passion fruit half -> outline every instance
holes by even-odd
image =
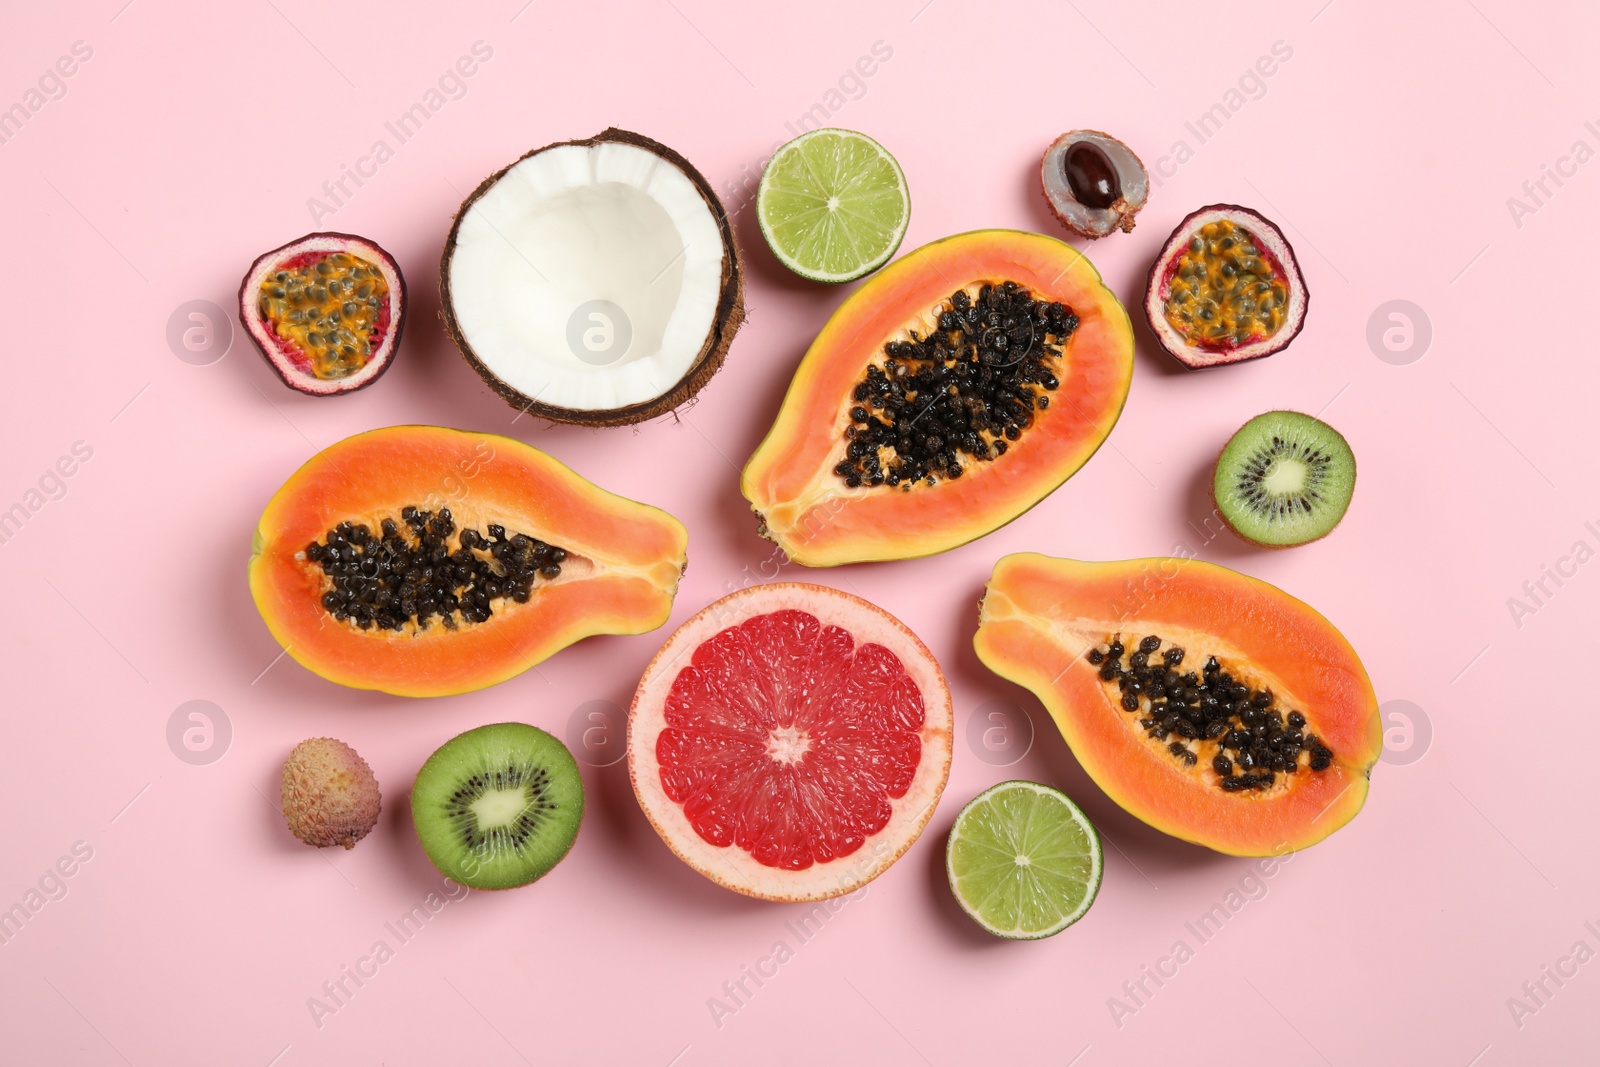
[[[599,426],[633,423],[667,413],[693,397],[720,367],[744,315],[740,261],[728,216],[707,180],[685,158],[658,142],[627,131],[609,129],[591,138],[538,148],[483,181],[461,206],[446,242],[441,267],[441,303],[446,329],[464,356],[489,386],[512,406],[553,421]]]
[[[404,280],[395,259],[370,239],[348,234],[325,232],[309,234],[257,257],[244,277],[240,290],[240,317],[245,330],[269,364],[288,387],[307,394],[321,396],[347,393],[371,384],[388,368],[399,345],[407,303]]]
[[[1221,204],[1205,206],[1187,216],[1172,233],[1150,270],[1144,307],[1151,329],[1164,348],[1184,366],[1193,369],[1236,363],[1272,355],[1286,347],[1302,330],[1309,296],[1293,250],[1279,227],[1254,210],[1235,205]]]
[[[1126,145],[1107,134],[1092,130],[1074,130],[1060,136],[1050,145],[1043,158],[1041,168],[1041,188],[1053,214],[1066,228],[1093,240],[1119,230],[1129,233],[1134,227],[1136,214],[1148,200],[1149,176],[1141,161]]]

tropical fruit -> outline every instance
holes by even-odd
[[[1094,239],[1119,231],[1130,232],[1135,226],[1135,216],[1148,200],[1149,176],[1141,161],[1126,145],[1107,134],[1092,130],[1073,130],[1057,138],[1046,151],[1041,166],[1041,187],[1050,210],[1065,227],[1080,235]]]
[[[295,747],[283,766],[280,783],[280,807],[290,831],[303,842],[318,847],[341,846],[349,850],[375,827],[381,810],[381,796],[376,778],[367,762],[350,746],[333,738],[310,738]]]
[[[241,322],[255,346],[288,387],[310,395],[337,395],[368,386],[386,371],[399,347],[407,305],[405,284],[396,260],[374,242],[354,235],[324,232],[310,234],[257,257],[242,280],[239,294]]]
[[[1190,370],[1229,364],[1270,356],[1288,346],[1303,327],[1309,296],[1292,247],[1276,225],[1252,209],[1226,203],[1206,206],[1190,214],[1175,228],[1152,266],[1147,282],[1145,312],[1154,335],[1167,352]]]
[[[702,875],[736,892],[776,901],[819,900],[851,892],[887,869],[914,842],[931,816],[949,774],[953,711],[940,667],[915,635],[882,609],[848,593],[797,582],[748,587],[714,603],[680,627],[652,660],[635,694],[628,726],[628,769],[639,804],[668,847]]]
[[[534,150],[484,180],[459,208],[445,245],[441,267],[441,311],[447,331],[468,362],[494,391],[518,410],[555,421],[600,426],[633,423],[667,413],[693,397],[721,367],[744,316],[740,257],[728,215],[705,177],[679,153],[648,137],[612,127],[589,139],[559,142]]]
[[[544,453],[511,438],[424,426],[400,426],[357,434],[316,454],[279,489],[262,514],[249,566],[251,591],[264,621],[290,656],[324,678],[349,686],[409,696],[447,695],[483,688],[517,675],[566,646],[594,634],[640,634],[666,622],[685,561],[686,531],[672,515],[602,490]]]
[[[775,423],[744,469],[740,488],[758,517],[760,532],[808,567],[926,555],[959,546],[1016,518],[1055,489],[1094,453],[1120,414],[1131,380],[1133,340],[1127,315],[1086,258],[1061,240],[1016,231],[985,230],[944,239],[904,255],[865,283],[831,317],[801,362]]]
[[[584,808],[584,794],[580,771],[569,750],[555,737],[540,728],[518,722],[483,726],[458,735],[437,750],[419,770],[411,795],[413,821],[421,844],[435,868],[458,884],[477,889],[507,889],[527,884],[545,875],[567,854],[576,839]]]
[[[1376,698],[1362,663],[1340,633],[1315,610],[1271,585],[1204,561],[1168,557],[1095,564],[1020,552],[1000,559],[984,594],[975,646],[980,659],[999,675],[1031,689],[1043,701],[1079,762],[1109,796],[1133,815],[1174,836],[1235,855],[1276,855],[1314,844],[1350,821],[1362,807],[1383,740]]]
[[[764,238],[778,260],[795,273],[814,281],[841,282],[856,279],[882,266],[897,250],[909,224],[910,202],[904,174],[895,159],[875,140],[851,130],[823,128],[806,132],[777,150],[763,171],[757,194],[757,218]]]
[[[1314,417],[1291,411],[1272,411],[1249,420],[1225,445],[1214,467],[1212,491],[1219,513],[1237,536],[1262,547],[1291,547],[1325,537],[1342,520],[1352,497],[1356,475],[1356,460],[1345,438],[1332,427]]]
[[[947,874],[957,902],[983,929],[1002,938],[1030,940],[1052,936],[1079,920],[1094,902],[1102,879],[1103,856],[1099,835],[1082,810],[1060,791],[1030,781],[1009,781],[983,792],[963,809],[952,828],[947,845]]]

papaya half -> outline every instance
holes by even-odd
[[[597,634],[638,634],[666,622],[686,557],[687,531],[671,514],[602,490],[542,451],[506,437],[428,426],[397,426],[354,435],[312,456],[273,496],[260,519],[249,564],[251,594],[270,631],[291,657],[320,676],[347,686],[415,697],[464,693],[509,679],[580,639]]]
[[[761,534],[778,544],[792,560],[811,567],[928,555],[954,548],[1002,526],[1038,503],[1084,464],[1109,434],[1125,403],[1133,369],[1133,338],[1128,315],[1086,257],[1055,238],[1011,230],[982,230],[935,241],[901,257],[864,284],[836,310],[803,357],[772,428],[742,471],[741,489],[759,519]]]
[[[1358,656],[1334,626],[1308,605],[1264,582],[1200,560],[1171,558],[1090,563],[1020,552],[1000,559],[984,592],[975,644],[978,656],[992,671],[1033,691],[1042,700],[1080,764],[1102,789],[1125,810],[1165,833],[1229,854],[1251,856],[1280,854],[1313,845],[1352,820],[1367,799],[1370,770],[1381,753],[1382,733],[1375,693]]]

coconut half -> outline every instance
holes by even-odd
[[[601,426],[638,422],[668,412],[693,396],[720,367],[743,317],[742,270],[729,218],[706,179],[682,156],[658,142],[627,131],[609,129],[588,140],[561,142],[534,150],[484,181],[461,206],[446,242],[441,268],[441,305],[446,328],[459,349],[492,389],[518,409],[555,421]]]

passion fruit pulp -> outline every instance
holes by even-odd
[[[240,290],[240,321],[268,363],[289,388],[312,395],[332,395],[350,392],[373,383],[388,367],[399,345],[406,306],[405,282],[396,261],[377,244],[359,236],[337,233],[312,233],[259,256],[244,277]]]
[[[1302,329],[1309,296],[1292,247],[1276,225],[1252,209],[1220,203],[1201,208],[1184,219],[1173,232],[1150,270],[1145,301],[1146,316],[1156,337],[1173,358],[1192,369],[1236,363],[1271,355],[1286,347]]]

